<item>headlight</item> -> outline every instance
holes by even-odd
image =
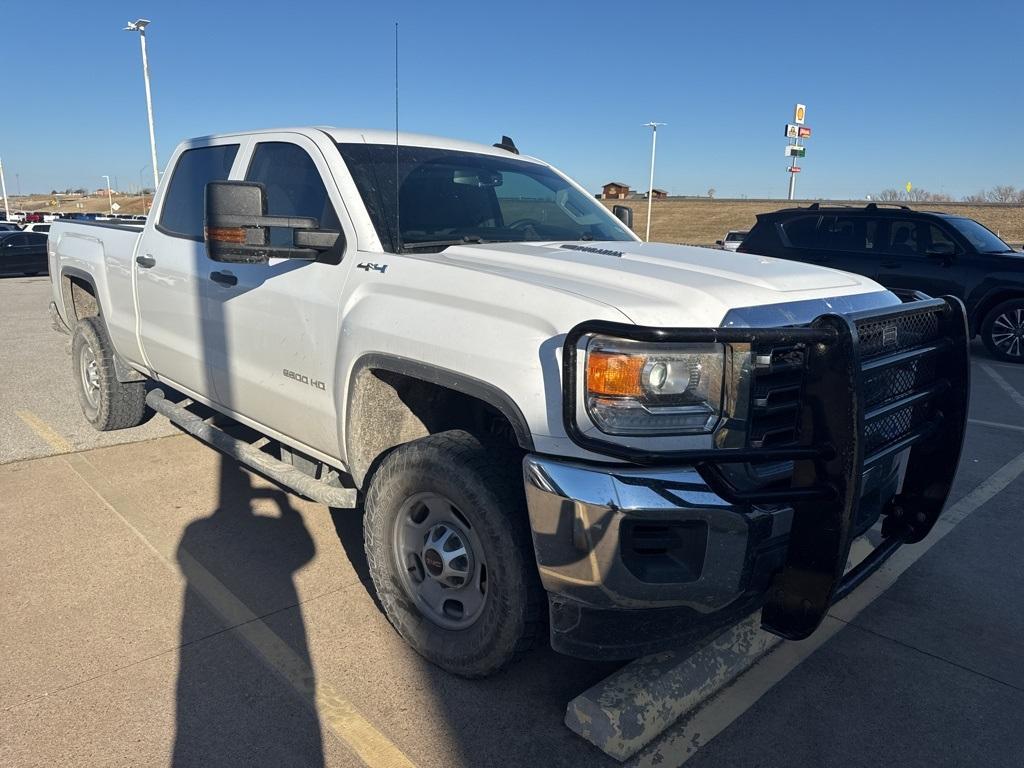
[[[678,434],[703,434],[713,430],[721,414],[725,352],[722,344],[709,343],[693,344],[646,343],[595,335],[588,345],[586,363],[586,404],[589,415],[603,433],[618,435]]]

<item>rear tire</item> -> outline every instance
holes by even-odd
[[[78,394],[84,415],[94,428],[101,432],[138,426],[145,420],[146,411],[145,398],[145,382],[122,383],[117,379],[113,361],[114,351],[102,321],[96,317],[87,317],[76,321],[72,342],[72,371],[76,381]]]
[[[981,334],[985,346],[994,357],[1007,362],[1024,363],[1024,298],[1017,298],[1003,302],[991,310],[982,323]]]
[[[372,477],[365,503],[364,535],[367,560],[381,606],[395,629],[422,656],[451,673],[465,677],[484,677],[499,670],[529,650],[543,631],[546,599],[537,574],[526,510],[519,456],[501,448],[486,448],[478,439],[463,431],[449,431],[423,438],[393,449]]]

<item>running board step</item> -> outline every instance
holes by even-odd
[[[147,394],[146,401],[148,406],[168,419],[186,432],[263,475],[302,496],[331,507],[340,508],[356,507],[357,493],[355,489],[338,487],[316,479],[296,468],[278,460],[251,444],[233,437],[214,424],[214,420],[207,420],[168,400],[161,389],[154,389]]]

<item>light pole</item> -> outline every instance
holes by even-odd
[[[649,242],[650,238],[651,216],[651,209],[653,201],[653,187],[655,163],[657,128],[660,126],[668,125],[666,123],[656,122],[650,122],[643,125],[652,128],[652,143],[651,162],[649,182],[648,202],[647,219],[645,241]]]
[[[152,168],[154,180],[154,192],[159,183],[154,124],[148,63],[145,28],[152,22],[146,19],[139,19],[128,24],[123,30],[128,31],[138,31],[140,35],[141,51],[146,97]]]
[[[9,220],[9,211],[7,194],[5,181],[4,177],[2,160],[0,160],[0,188],[2,188],[2,193],[4,208],[4,219],[5,221]]]
[[[110,175],[104,175],[102,176],[106,181],[108,196],[109,213],[112,217],[113,214],[113,208],[112,195],[110,183]]]

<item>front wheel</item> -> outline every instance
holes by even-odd
[[[1001,303],[988,313],[982,325],[981,333],[983,342],[992,355],[1001,360],[1018,363],[1024,363],[1024,298],[1018,298]]]
[[[378,598],[390,622],[409,644],[427,659],[450,672],[465,677],[483,677],[500,669],[528,650],[543,629],[544,594],[537,575],[526,511],[519,457],[501,449],[489,449],[467,432],[449,431],[419,439],[392,450],[372,478],[366,500],[364,532],[367,557]]]

